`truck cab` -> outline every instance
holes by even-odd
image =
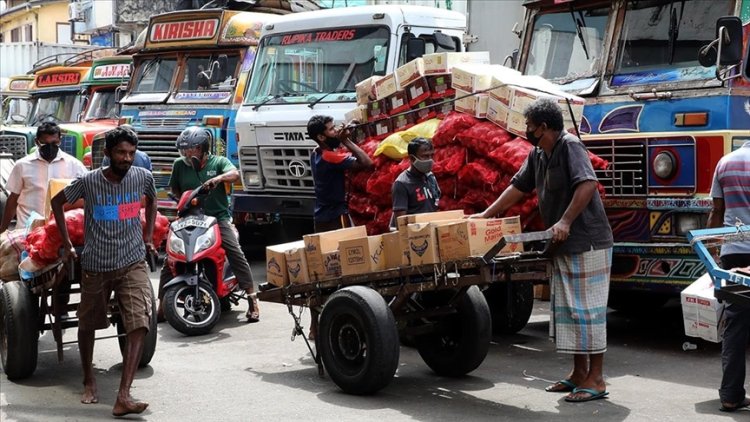
[[[29,92],[29,88],[33,80],[33,76],[27,75],[18,75],[9,78],[6,86],[3,86],[0,92],[0,133],[7,127],[25,126],[31,109],[31,102]]]
[[[466,28],[466,19],[463,14],[442,9],[416,6],[363,6],[301,13],[280,17],[265,25],[245,98],[237,116],[239,163],[243,189],[233,195],[234,213],[250,213],[257,219],[312,218],[314,206],[314,188],[310,165],[310,153],[316,145],[307,135],[306,125],[311,116],[319,114],[331,115],[338,124],[343,121],[346,113],[356,107],[355,84],[374,75],[390,74],[399,66],[425,53],[440,51],[464,51],[463,38]]]

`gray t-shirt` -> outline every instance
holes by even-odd
[[[66,200],[72,203],[83,197],[85,204],[84,209],[85,217],[84,248],[81,255],[81,269],[92,272],[106,272],[124,268],[145,258],[145,246],[139,212],[141,205],[141,200],[144,195],[155,200],[156,192],[153,176],[150,171],[137,167],[131,167],[120,183],[113,183],[104,176],[101,168],[80,176],[64,189]]]
[[[437,181],[433,173],[423,175],[420,173],[415,174],[410,168],[402,172],[397,178],[392,188],[393,211],[406,211],[406,214],[417,214],[438,211],[438,204],[441,194]]]
[[[534,148],[523,165],[512,179],[511,184],[525,193],[531,193],[535,188],[539,201],[539,209],[545,226],[549,228],[559,221],[571,202],[576,186],[582,182],[597,179],[584,145],[579,139],[568,133],[562,133],[556,142],[549,158],[541,148]],[[565,254],[573,254],[613,247],[613,235],[600,196],[596,192],[591,200],[571,225],[568,239],[556,248],[556,253]]]

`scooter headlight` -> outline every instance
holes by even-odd
[[[167,244],[168,249],[177,254],[185,254],[185,250],[184,241],[176,235],[174,233],[170,232]]]
[[[194,254],[197,254],[202,251],[207,249],[216,242],[215,234],[215,230],[212,228],[197,238],[195,247]]]

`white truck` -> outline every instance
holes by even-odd
[[[238,137],[239,166],[242,178],[243,191],[233,193],[234,213],[249,213],[255,216],[272,216],[276,221],[287,222],[307,219],[311,225],[314,206],[314,189],[310,166],[310,153],[316,144],[307,137],[306,125],[311,116],[318,114],[331,115],[337,123],[343,122],[345,113],[356,107],[355,83],[374,75],[386,75],[405,63],[426,53],[446,51],[464,51],[466,16],[460,13],[436,8],[416,6],[363,6],[292,14],[280,17],[264,26],[248,88],[236,121]],[[299,238],[299,224],[287,224],[282,233],[291,238]]]

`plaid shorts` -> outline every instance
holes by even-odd
[[[140,328],[149,328],[151,316],[153,312],[152,305],[153,293],[145,262],[141,261],[127,267],[117,270],[99,273],[82,270],[81,291],[81,300],[77,312],[80,328],[92,330],[103,329],[109,327],[109,320],[107,316],[108,305],[112,292],[114,291],[123,325],[127,333]]]

